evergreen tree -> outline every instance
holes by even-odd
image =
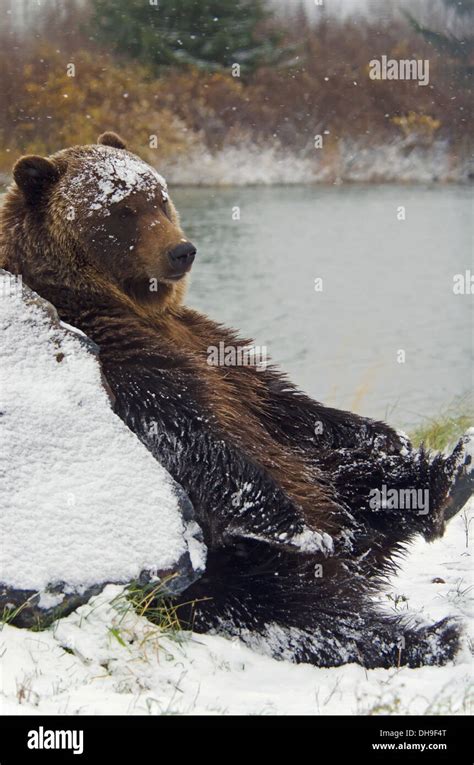
[[[238,63],[247,71],[263,63],[268,64],[277,62],[283,53],[279,47],[280,36],[274,32],[266,34],[263,40],[257,37],[257,27],[270,17],[264,6],[264,0],[155,0],[93,0],[92,28],[95,37],[109,44],[118,52],[138,59],[156,69],[163,66],[192,64],[205,69],[216,69]]]

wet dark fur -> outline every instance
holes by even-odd
[[[182,595],[179,613],[183,623],[203,632],[213,628],[250,639],[250,633],[266,635],[270,624],[282,626],[288,637],[272,642],[274,654],[327,667],[354,660],[368,667],[443,663],[453,657],[458,645],[458,630],[452,620],[417,629],[378,614],[371,599],[409,541],[419,532],[429,541],[444,534],[445,521],[461,508],[473,491],[465,467],[461,441],[452,457],[431,456],[406,444],[388,425],[320,405],[300,392],[275,368],[258,371],[252,367],[209,367],[206,349],[217,345],[246,346],[249,342],[182,305],[183,285],[163,283],[153,300],[143,290],[143,278],[108,278],[107,270],[90,257],[80,238],[66,230],[49,187],[29,193],[12,186],[3,211],[0,265],[13,273],[21,273],[28,285],[54,304],[63,320],[80,328],[99,345],[103,371],[115,397],[115,411],[187,491],[209,548],[206,575]],[[427,516],[408,511],[372,511],[368,505],[369,491],[384,484],[392,488],[428,488],[431,505]],[[298,536],[308,528],[331,536],[334,548],[307,553],[295,547]],[[78,165],[89,147],[76,147],[50,158],[62,174],[72,160]],[[177,217],[171,219],[178,238],[181,233]]]

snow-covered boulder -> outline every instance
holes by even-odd
[[[200,575],[205,565],[205,549],[188,497],[111,409],[110,397],[101,374],[97,347],[88,339],[60,322],[53,306],[0,269],[0,617],[5,609],[22,607],[14,623],[24,626],[34,623],[40,614],[43,619],[70,611],[100,591],[107,583],[152,582],[166,579],[168,592],[180,592]]]

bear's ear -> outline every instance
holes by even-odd
[[[20,158],[13,167],[13,176],[16,183],[22,191],[27,199],[34,201],[38,199],[42,192],[59,178],[59,170],[49,159],[39,156],[29,155]]]
[[[120,149],[126,149],[127,147],[125,141],[119,136],[115,132],[107,131],[100,135],[97,140],[98,143],[104,145]]]

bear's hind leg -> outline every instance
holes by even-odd
[[[307,662],[323,667],[331,667],[353,662],[369,668],[444,664],[455,656],[459,642],[459,633],[455,620],[446,620],[437,624],[416,628],[402,622],[399,617],[385,617],[376,611],[368,596],[368,583],[364,575],[340,566],[330,558],[322,562],[322,577],[316,569],[314,557],[279,551],[260,542],[244,539],[231,546],[210,551],[205,575],[180,596],[177,612],[183,627],[192,628],[197,632],[211,631],[239,638],[250,646],[278,658],[298,663]]]
[[[416,628],[406,626],[398,619],[381,617],[369,609],[365,614],[353,614],[341,616],[332,624],[325,623],[317,625],[311,630],[306,630],[299,633],[287,631],[285,646],[285,630],[280,631],[280,650],[283,657],[289,658],[289,650],[293,651],[292,660],[298,663],[305,662],[326,667],[338,666],[345,663],[355,662],[369,669],[405,666],[412,668],[429,665],[441,666],[454,659],[460,644],[460,632],[458,624],[455,619],[447,618],[435,624]],[[273,633],[278,634],[274,627]]]

